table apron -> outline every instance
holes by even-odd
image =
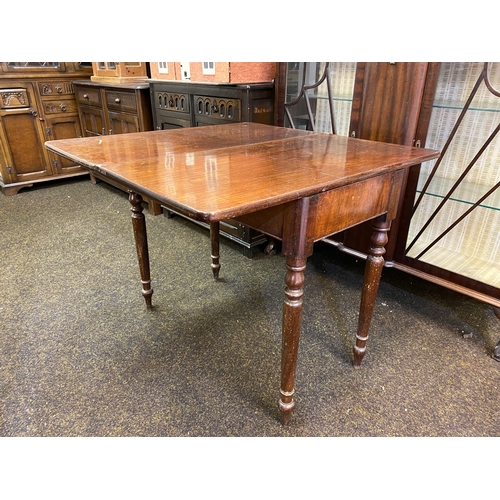
[[[394,172],[390,172],[354,183],[310,196],[307,236],[307,241],[316,241],[386,213],[388,220],[392,220],[396,217],[398,201],[406,179],[405,170],[399,170]],[[283,225],[285,208],[296,201],[272,207],[256,212],[236,217],[238,221],[253,228],[278,239],[283,239]]]

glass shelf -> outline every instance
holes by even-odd
[[[487,284],[500,288],[500,265],[497,259],[491,258],[483,258],[479,256],[472,250],[468,252],[463,249],[456,251],[445,245],[438,244],[419,259],[430,264]],[[426,247],[429,242],[423,241],[419,241],[415,246],[407,255],[414,258]]]
[[[346,97],[338,96],[332,96],[332,101],[345,102],[349,102],[350,104],[353,100],[352,96],[344,96]],[[308,94],[308,98],[312,101],[315,100],[319,101],[323,100],[328,102],[328,96],[311,94]],[[287,95],[285,102],[286,103],[288,103],[294,100],[297,96],[295,95]]]
[[[462,111],[466,103],[465,102],[434,102],[432,107],[440,109],[450,109]],[[468,111],[491,112],[496,113],[500,113],[500,107],[498,108],[493,107],[489,106],[480,106],[472,104],[468,107]]]
[[[500,160],[500,136],[492,136],[500,120],[500,99],[487,89],[484,81],[476,86],[483,67],[483,63],[441,63],[441,69],[425,146],[443,151],[443,155],[435,173],[418,207],[413,214],[407,241],[407,256],[494,287],[500,287],[500,268],[498,236],[500,232],[500,186],[478,205],[475,204],[497,185],[499,180],[497,164]],[[431,172],[437,163],[422,164],[419,177],[416,197],[420,196]],[[500,74],[500,65],[495,64],[489,68],[497,81]],[[464,173],[468,172],[450,196],[450,191]],[[469,98],[471,103],[463,114],[464,107]],[[474,88],[477,90],[474,97],[470,99]],[[480,150],[487,144],[486,150]]]
[[[493,187],[476,183],[466,182],[464,179],[451,195],[450,200],[473,205]],[[452,179],[442,177],[434,176],[426,191],[426,195],[442,198],[446,196],[456,181]],[[500,187],[478,205],[484,208],[495,210],[500,210]],[[417,193],[421,193],[427,179],[427,175],[420,175],[417,188]]]

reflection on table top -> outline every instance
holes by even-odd
[[[48,149],[90,169],[122,182],[130,188],[152,195],[158,201],[177,206],[195,218],[212,221],[224,219],[308,196],[437,157],[437,151],[271,126],[254,123],[233,124],[52,141],[45,143]]]

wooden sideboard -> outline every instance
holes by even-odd
[[[75,94],[83,132],[83,136],[107,135],[154,130],[149,96],[149,83],[107,83],[88,81],[74,81]]]
[[[205,83],[184,81],[172,81],[149,79],[151,103],[153,113],[154,129],[159,130],[243,122],[256,122],[270,125],[274,125],[274,83]],[[274,242],[261,233],[233,219],[228,219],[220,222],[220,234],[242,246],[244,255],[251,258],[255,248],[266,243],[265,252],[271,254],[275,251]],[[209,227],[206,223],[196,222],[205,227]],[[171,215],[172,211],[168,210],[166,215]],[[214,164],[206,168],[216,168]]]
[[[72,82],[73,78],[83,78],[92,74],[91,67],[85,63],[67,62],[56,63],[2,62],[0,66],[0,186],[6,195],[16,195],[21,188],[30,187],[34,184],[59,178],[88,175],[88,173],[72,162],[53,155],[44,148],[45,141],[50,140],[75,138],[82,136]]]
[[[149,84],[145,82],[130,82],[126,83],[89,81],[74,81],[76,100],[83,136],[87,137],[149,131],[153,130],[153,124],[149,92]],[[148,204],[149,212],[154,215],[162,214],[161,206],[145,197]],[[121,186],[102,176],[97,172],[92,172],[91,179],[94,184],[98,180],[102,180],[121,189]]]

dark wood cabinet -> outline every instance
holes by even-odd
[[[118,134],[153,130],[153,125],[149,93],[149,85],[145,83],[107,83],[88,81],[74,81],[78,110],[83,131],[85,136]]]
[[[89,75],[91,70],[74,63],[50,63],[50,66],[42,66],[43,63],[0,63],[0,186],[6,195],[14,195],[22,188],[31,186],[35,183],[60,178],[88,174],[83,170],[68,160],[63,160],[45,150],[44,143],[48,140],[78,137],[82,135],[71,77]]]
[[[149,80],[151,104],[153,111],[154,129],[159,130],[243,122],[255,122],[274,125],[274,84],[270,82],[266,83],[239,84],[223,83],[206,83],[156,80]],[[256,247],[268,242],[267,236],[233,219],[228,219],[220,223],[220,235],[230,239],[241,245],[246,256],[251,257]],[[265,253],[273,253],[275,244],[270,240],[265,249]],[[206,223],[196,222],[205,227],[209,227]]]
[[[98,107],[93,107],[85,105],[79,105],[79,111],[80,119],[83,135],[87,137],[95,135],[105,135],[106,131],[104,112],[102,108]]]
[[[272,125],[274,121],[274,83],[237,84],[184,82],[178,81],[150,80],[151,102],[154,114],[154,127],[158,130],[172,128],[222,124],[222,123],[255,122]]]
[[[76,102],[74,95],[74,89],[72,83],[68,81],[49,81],[45,82],[38,82],[38,91],[44,116],[45,137],[49,140],[66,139],[78,137],[82,135]],[[69,174],[80,171],[79,167],[68,160],[58,157],[49,152],[48,153],[54,174],[60,175]]]

